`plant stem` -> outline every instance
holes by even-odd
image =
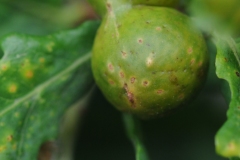
[[[134,117],[134,116],[130,114],[124,113],[123,115],[123,119],[126,131],[128,137],[132,142],[134,146],[135,150],[136,160],[150,160],[148,156],[147,152],[144,145],[142,141],[142,137],[140,125],[139,120]]]

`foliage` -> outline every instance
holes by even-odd
[[[233,157],[239,155],[240,147],[240,115],[239,88],[238,90],[240,73],[239,67],[240,67],[239,47],[237,43],[230,37],[226,37],[216,36],[216,43],[218,52],[216,59],[216,68],[217,68],[216,72],[219,78],[226,80],[229,84],[231,92],[231,99],[229,109],[227,113],[228,119],[220,130],[216,136],[216,149],[218,153],[226,157]]]

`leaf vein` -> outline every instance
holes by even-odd
[[[90,52],[85,55],[77,59],[74,63],[64,70],[48,80],[38,86],[32,91],[24,96],[15,100],[13,104],[10,105],[5,107],[0,113],[0,117],[4,115],[11,110],[18,106],[18,104],[22,103],[23,102],[29,98],[33,96],[37,93],[39,93],[45,88],[52,83],[57,80],[61,77],[69,72],[70,72],[85,62],[89,60],[90,60],[91,54]]]

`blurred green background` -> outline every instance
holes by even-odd
[[[220,87],[221,81],[216,77],[214,64],[216,52],[214,45],[209,40],[208,43],[211,60],[208,79],[204,88],[198,97],[188,106],[186,106],[172,115],[155,120],[141,121],[143,136],[144,134],[144,142],[152,160],[223,160],[225,159],[215,154],[214,143],[214,136],[226,119],[227,103],[222,96]],[[37,35],[44,35],[61,30],[75,28],[83,22],[90,19],[98,19],[98,17],[87,3],[81,0],[20,0],[0,0],[0,37],[13,32],[23,33]],[[116,110],[105,100],[100,91],[96,89],[92,97],[89,105],[82,114],[81,121],[75,141],[74,155],[76,160],[131,160],[135,159],[135,155],[133,146],[126,136],[122,120],[122,115]],[[192,13],[189,9],[187,13]]]

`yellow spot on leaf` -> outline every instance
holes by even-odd
[[[0,68],[4,71],[8,70],[7,69],[7,66],[5,65],[4,65]]]
[[[6,148],[5,146],[0,146],[0,153],[4,151]]]
[[[40,59],[39,57],[39,61],[40,63],[44,63],[45,62],[45,58],[41,57]]]
[[[17,89],[17,86],[14,84],[10,85],[10,86],[8,90],[10,93],[16,93]]]
[[[30,60],[29,59],[25,59],[24,62],[25,63],[30,63]]]
[[[28,69],[25,73],[25,77],[29,79],[30,79],[34,76],[33,71],[29,70]]]
[[[13,136],[11,135],[10,134],[7,138],[7,139],[10,143],[13,139]]]
[[[228,148],[229,152],[235,151],[236,149],[236,145],[232,142],[231,141],[228,145]]]
[[[16,117],[19,117],[20,113],[19,115],[19,112],[17,112],[13,115]]]
[[[46,48],[48,52],[52,52],[53,50],[53,48],[55,44],[52,42],[50,42],[46,47]]]
[[[5,125],[2,121],[0,124],[1,127]]]
[[[3,64],[1,67],[2,72],[3,71],[7,71],[9,67],[9,65],[7,64]]]
[[[14,143],[12,146],[12,150],[13,148],[15,150],[17,147],[16,143],[15,145]]]

